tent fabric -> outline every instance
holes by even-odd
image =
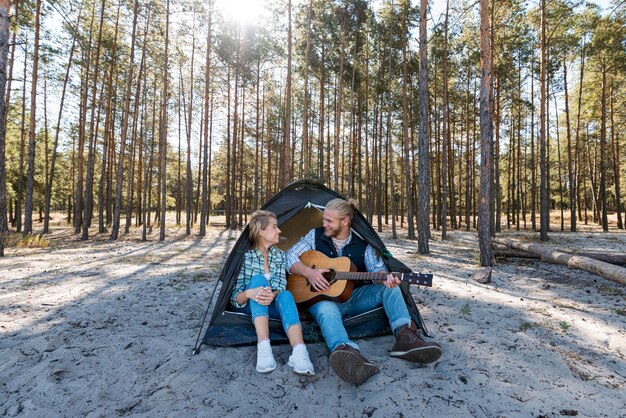
[[[346,198],[315,180],[305,179],[291,183],[269,200],[262,208],[276,214],[279,227],[281,231],[281,242],[276,246],[286,251],[312,228],[321,226],[322,212],[326,204],[333,198]],[[230,311],[230,296],[243,262],[243,254],[251,248],[247,226],[242,232],[228,257],[219,277],[221,288],[202,342],[204,344],[218,346],[233,346],[256,344],[256,335],[249,315]],[[391,332],[383,307],[343,320],[350,338],[362,338],[387,334]],[[360,236],[380,253],[389,271],[400,272],[410,272],[409,268],[391,255],[380,238],[362,214],[357,209],[352,224],[352,230]],[[323,341],[319,328],[307,311],[300,311],[305,342],[319,342]],[[428,332],[409,290],[409,285],[403,282],[401,288],[411,317],[428,337]],[[270,319],[270,338],[273,344],[287,343],[288,339],[283,330],[280,320]]]

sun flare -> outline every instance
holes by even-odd
[[[249,24],[258,21],[264,10],[266,5],[264,0],[216,0],[216,8],[234,20],[244,24]]]

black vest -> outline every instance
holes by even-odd
[[[366,242],[354,233],[352,233],[352,237],[349,243],[343,248],[342,255],[348,257],[355,266],[359,272],[365,272],[367,271],[365,263],[365,251],[367,246]],[[315,246],[316,250],[331,258],[339,257],[338,256],[336,248],[331,238],[324,235],[324,227],[315,228]]]

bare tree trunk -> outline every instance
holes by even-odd
[[[578,98],[577,118],[576,125],[576,132],[575,145],[576,149],[580,149],[580,143],[581,145],[580,136],[581,115],[582,105],[582,100],[583,86],[584,76],[585,58],[586,46],[584,43],[584,36],[582,42],[580,62],[580,74]],[[577,178],[574,183],[575,187],[577,200],[580,192],[580,186]],[[574,157],[576,165],[578,165],[579,169],[578,171],[583,170],[577,152]],[[579,204],[579,219],[581,219],[580,206]]]
[[[482,75],[480,93],[481,159],[481,170],[478,215],[478,231],[480,254],[480,266],[492,266],[493,260],[490,230],[490,222],[491,214],[490,201],[492,181],[490,174],[492,165],[492,144],[493,138],[491,109],[490,104],[492,70],[491,49],[491,29],[489,25],[489,0],[480,0],[481,32],[481,43]]]
[[[418,237],[418,252],[421,254],[429,254],[429,244],[430,224],[429,220],[430,208],[430,166],[428,124],[428,117],[429,113],[428,104],[428,77],[427,44],[427,16],[428,0],[420,0],[420,7],[419,52],[419,110],[420,114],[419,125],[418,188],[417,211]]]
[[[41,6],[41,0],[37,0],[36,5],[34,50],[33,54],[32,75],[31,100],[30,107],[29,141],[28,164],[26,182],[25,211],[24,216],[24,228],[23,235],[27,236],[33,232],[32,220],[34,181],[35,162],[36,118],[36,105],[38,76],[39,56],[40,28]]]
[[[102,0],[100,14],[100,19],[96,44],[96,59],[93,72],[92,88],[91,109],[89,136],[87,170],[87,178],[85,186],[83,220],[82,240],[87,240],[89,237],[89,228],[91,224],[93,213],[93,176],[95,160],[95,143],[97,135],[95,125],[96,113],[99,111],[96,106],[98,77],[100,69],[100,52],[104,17],[106,4],[106,0]]]
[[[600,143],[600,185],[601,211],[601,222],[603,231],[608,232],[608,221],[606,179],[606,166],[605,159],[607,135],[606,122],[607,115],[606,114],[607,106],[606,102],[607,82],[607,69],[603,67],[602,72],[601,101],[601,120]]]
[[[44,225],[42,234],[45,234],[49,232],[49,220],[52,190],[54,179],[60,131],[60,126],[62,118],[65,98],[70,71],[72,65],[76,42],[74,37],[72,44],[65,75],[63,85],[59,106],[59,113],[55,130],[55,134],[51,160],[50,170],[45,193]],[[80,11],[78,20],[80,20]]]
[[[540,191],[540,237],[541,241],[548,241],[549,217],[549,203],[548,184],[546,140],[546,112],[547,90],[547,64],[546,52],[547,48],[546,31],[546,0],[541,0],[541,55],[540,72],[541,76],[540,115],[540,166],[541,170]]]
[[[410,150],[409,125],[410,121],[409,116],[407,89],[407,85],[409,84],[407,51],[409,34],[405,15],[403,12],[403,28],[404,36],[406,36],[403,51],[403,81],[402,85],[403,105],[403,124],[404,166],[406,201],[408,228],[408,239],[416,239],[415,235],[413,219],[413,211],[411,193],[411,173]]]
[[[168,119],[167,114],[169,79],[168,75],[169,69],[169,29],[170,7],[170,0],[167,0],[166,5],[165,45],[164,55],[163,78],[163,103],[161,111],[160,132],[160,139],[161,159],[160,164],[161,188],[160,192],[161,202],[161,217],[159,241],[164,241],[165,237],[167,202],[166,188],[167,146],[167,123]]]
[[[306,43],[304,61],[304,77],[303,105],[302,148],[303,170],[304,177],[309,177],[311,173],[310,167],[311,157],[309,138],[309,63],[311,36],[312,1],[313,0],[309,0],[307,8],[306,33]]]
[[[138,16],[138,0],[134,0],[133,19],[128,71],[125,92],[125,98],[121,129],[120,148],[116,172],[116,187],[114,213],[110,239],[117,240],[119,232],[122,201],[123,173],[126,142],[130,109],[130,103],[134,65],[134,57],[136,33]]]
[[[10,29],[10,0],[0,0],[0,257],[4,257],[5,238],[8,231],[6,196],[7,196],[6,181],[5,147],[6,139],[6,118],[7,104],[4,99],[5,98],[7,79],[7,63],[9,47]]]
[[[136,90],[133,107],[134,107],[133,116],[133,130],[131,139],[130,160],[130,173],[127,186],[126,213],[126,220],[124,230],[125,234],[129,233],[132,220],[132,212],[134,197],[135,169],[135,153],[137,138],[137,126],[140,119],[139,111],[140,107],[140,101],[142,94],[142,80],[145,84],[144,69],[146,55],[147,35],[147,26],[146,28],[139,68],[137,76],[137,81]],[[141,178],[141,172],[140,169],[138,177]],[[141,129],[143,130],[143,119]],[[139,165],[141,168],[141,161]],[[137,215],[139,218],[139,211]]]
[[[560,212],[561,218],[561,231],[564,231],[564,211],[563,188],[562,168],[561,163],[560,136],[559,132],[558,121],[558,115],[559,115],[556,95],[554,96],[555,108],[555,120],[557,140],[557,166],[559,181]]]
[[[570,214],[570,229],[572,232],[576,232],[576,195],[575,176],[573,170],[573,157],[572,152],[571,129],[570,119],[569,102],[567,78],[567,54],[564,53],[563,62],[564,98],[566,123],[568,170],[568,182]]]
[[[211,46],[212,14],[213,1],[210,1],[207,36],[207,48],[205,68],[204,112],[205,116],[203,121],[204,125],[203,131],[205,136],[203,158],[202,203],[199,234],[201,237],[206,235],[206,227],[210,214],[210,189],[209,178],[210,174],[208,169],[209,163],[208,149],[211,138],[208,125],[210,119],[212,127],[212,104],[210,105],[209,100],[211,84],[210,85],[211,58],[212,44]]]
[[[534,54],[532,55],[531,74],[531,227],[533,231],[536,231],[536,163],[535,140],[535,116],[534,93]]]
[[[287,0],[288,25],[287,44],[287,69],[286,92],[286,107],[285,116],[283,122],[283,129],[282,166],[281,187],[285,186],[290,182],[291,164],[291,134],[292,90],[292,0]]]
[[[191,155],[191,136],[192,124],[193,102],[193,91],[194,69],[195,47],[195,29],[192,38],[192,51],[191,55],[190,84],[189,103],[186,126],[187,153],[186,172],[186,224],[185,233],[188,237],[191,233],[192,219],[192,203],[193,199],[192,192],[192,178]]]
[[[441,233],[441,240],[447,240],[447,218],[448,204],[447,200],[449,191],[448,184],[448,169],[449,163],[448,158],[449,134],[449,117],[448,94],[448,40],[448,20],[449,0],[446,3],[446,10],[444,24],[444,36],[443,59],[442,77],[443,81],[442,96],[442,107],[443,111],[442,120],[442,166],[441,177],[442,187],[441,210],[441,222],[442,226]]]
[[[622,219],[621,199],[620,178],[620,160],[619,137],[618,133],[616,131],[616,127],[614,115],[614,97],[615,93],[613,83],[613,79],[611,82],[610,104],[611,124],[611,139],[613,159],[613,168],[614,176],[616,209],[618,229],[624,229],[624,225]]]

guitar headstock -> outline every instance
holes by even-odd
[[[423,286],[432,287],[433,274],[427,273],[406,273],[402,275],[402,280],[410,284]]]

